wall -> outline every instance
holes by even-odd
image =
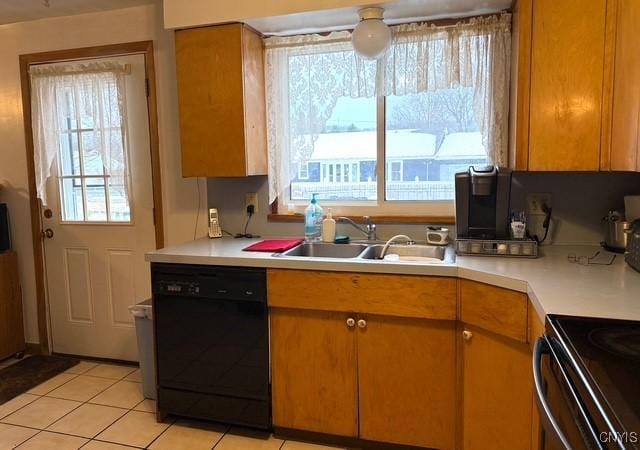
[[[248,229],[249,233],[265,236],[303,236],[303,223],[291,223],[269,222],[266,217],[269,211],[267,176],[243,178],[230,178],[208,179],[208,192],[209,206],[218,208],[223,229],[233,234],[243,231],[246,218],[245,201],[245,194],[251,192],[258,192],[259,206],[258,211],[251,220]],[[417,240],[424,240],[424,225],[414,225],[401,224],[397,225],[377,225],[379,239],[387,239],[396,234],[407,234]],[[365,237],[349,225],[343,224],[338,224],[337,234],[348,234],[353,237]]]
[[[0,181],[5,187],[0,193],[0,201],[7,202],[10,208],[14,246],[19,255],[22,286],[26,341],[32,343],[38,343],[34,263],[33,259],[26,159],[18,55],[23,54],[144,40],[154,40],[157,83],[159,131],[165,228],[165,243],[169,245],[193,239],[198,199],[198,187],[195,180],[183,180],[180,175],[180,157],[173,32],[163,30],[162,8],[151,5],[112,11],[40,20],[0,26],[0,128]],[[197,234],[206,232],[203,223]],[[204,182],[200,193],[205,196]]]
[[[624,209],[623,195],[628,194],[640,194],[640,174],[619,173],[514,173],[511,206],[513,210],[526,210],[526,192],[552,193],[553,197],[553,211],[555,228],[552,236],[554,243],[565,244],[598,244],[603,238],[603,226],[601,219],[609,209]],[[218,207],[220,215],[220,219],[224,229],[234,234],[242,231],[246,217],[244,209],[245,193],[258,191],[259,199],[259,211],[249,224],[248,232],[265,236],[299,236],[303,234],[303,225],[299,223],[279,223],[267,221],[268,205],[267,206],[268,193],[266,177],[254,177],[245,179],[208,179],[209,207]],[[379,237],[384,239],[400,233],[407,234],[417,240],[424,240],[424,225],[379,225]],[[338,233],[358,236],[358,232],[347,225],[339,225]]]
[[[553,214],[556,219],[553,237],[555,243],[568,244],[597,244],[603,240],[604,225],[601,220],[610,209],[624,210],[624,195],[640,194],[640,174],[629,173],[522,173],[515,174],[512,190],[512,209],[525,210],[527,192],[553,193]]]

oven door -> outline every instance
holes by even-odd
[[[597,425],[600,421],[595,415],[590,401],[587,397],[586,390],[581,383],[570,360],[561,348],[559,343],[555,343],[553,337],[545,336],[538,339],[533,356],[533,367],[536,396],[542,424],[542,450],[597,450],[609,448],[599,441]]]

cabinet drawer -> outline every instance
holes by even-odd
[[[270,269],[267,277],[269,306],[330,311],[355,312],[393,316],[449,320],[456,320],[456,282],[454,278],[353,273]]]
[[[527,294],[466,280],[460,280],[460,306],[461,320],[465,323],[476,326],[501,335],[523,342],[527,342]]]

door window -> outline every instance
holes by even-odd
[[[60,142],[58,156],[58,182],[61,205],[62,222],[98,222],[131,223],[132,214],[129,193],[126,185],[130,177],[123,120],[110,120],[108,128],[102,129],[95,125],[98,121],[93,119],[93,114],[118,114],[120,109],[109,103],[119,101],[122,95],[117,83],[106,83],[100,86],[99,99],[101,104],[95,104],[94,95],[83,92],[84,84],[68,85],[56,98],[62,117],[60,128]],[[109,148],[108,154],[99,150],[99,145]],[[100,139],[109,139],[108,143],[96,143]],[[96,86],[85,86],[93,90]]]

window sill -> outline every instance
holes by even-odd
[[[371,215],[370,218],[376,224],[435,224],[450,225],[455,224],[455,216],[435,216],[422,215],[418,216],[404,215]],[[304,215],[299,213],[293,214],[268,214],[268,222],[299,223],[304,222]],[[359,223],[363,223],[363,216],[348,215],[349,218]]]

